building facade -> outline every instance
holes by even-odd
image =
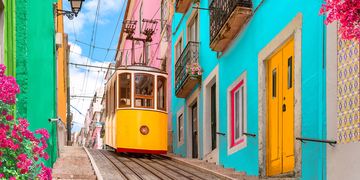
[[[327,49],[326,68],[327,72],[326,79],[326,98],[327,126],[326,131],[328,139],[336,140],[337,144],[334,146],[327,146],[327,170],[327,179],[331,180],[340,179],[346,177],[346,179],[356,179],[360,177],[360,173],[358,170],[360,163],[360,157],[359,153],[356,153],[356,149],[360,149],[360,134],[359,103],[360,97],[359,82],[359,70],[360,52],[359,41],[353,40],[342,40],[339,34],[337,22],[327,26]]]
[[[56,75],[57,70],[56,67],[55,22],[54,5],[57,1],[53,0],[24,0],[20,1],[7,1],[15,3],[16,11],[16,15],[15,19],[16,23],[16,76],[21,92],[18,96],[17,110],[18,112],[17,116],[27,118],[30,124],[30,129],[33,130],[41,128],[47,129],[51,135],[48,141],[49,146],[47,151],[51,158],[46,162],[49,167],[54,163],[57,157],[57,140],[56,123],[49,122],[48,119],[57,117],[57,111],[56,86],[57,82]]]
[[[103,109],[101,101],[102,101],[103,93],[103,89],[97,91],[93,97],[92,101],[86,115],[85,122],[86,142],[85,146],[90,148],[97,149],[102,149],[103,144],[101,136],[101,131],[102,127],[101,118],[102,109]]]
[[[322,1],[318,0],[307,3],[302,2],[250,0],[203,0],[194,2],[189,0],[180,0],[173,3],[176,10],[173,18],[172,29],[172,58],[171,65],[174,70],[171,75],[173,87],[171,109],[172,113],[173,144],[174,152],[185,157],[202,159],[244,172],[248,174],[264,177],[275,176],[284,176],[305,179],[326,179],[326,149],[328,144],[319,142],[307,141],[316,139],[322,141],[326,140],[326,73],[326,28],[323,17],[318,14]]]

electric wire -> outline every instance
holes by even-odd
[[[123,4],[121,11],[119,14],[117,21],[112,37],[108,48],[104,59],[106,59],[109,53],[109,50],[111,46],[113,41],[119,25],[124,9],[125,5],[127,2],[126,0]]]
[[[94,50],[93,47],[95,43],[97,28],[99,14],[100,8],[101,0],[98,0],[96,12],[94,21],[92,31],[90,44],[93,46],[90,46],[89,50],[88,57],[91,57],[89,58],[87,58],[86,64],[88,64],[90,59],[91,59]],[[84,80],[82,86],[82,92],[85,90],[83,89],[88,87],[87,86],[89,75],[89,71],[86,71],[84,75]],[[82,110],[83,106],[84,101],[82,101],[81,104],[81,108]]]

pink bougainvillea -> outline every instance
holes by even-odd
[[[338,20],[339,24],[339,31],[342,39],[350,40],[355,39],[360,40],[360,0],[325,0],[325,5],[324,3],[320,10],[320,14],[327,14],[327,17],[324,24],[328,24]]]
[[[42,163],[43,159],[48,160],[49,156],[45,151],[48,146],[47,141],[50,136],[46,129],[42,129],[36,130],[34,133],[28,129],[29,123],[26,119],[20,118],[16,119],[13,115],[15,114],[14,105],[16,101],[16,95],[20,92],[18,84],[16,82],[15,78],[8,76],[4,74],[6,67],[0,63],[0,180],[9,179],[30,179],[51,180],[51,169],[47,167]]]

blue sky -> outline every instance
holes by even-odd
[[[105,48],[116,49],[123,20],[123,16],[126,8],[125,0],[85,0],[82,7],[81,11],[78,16],[71,20],[64,17],[65,31],[69,36],[69,42],[71,46],[70,51],[70,62],[81,64],[89,64],[99,66],[106,67],[109,62],[114,62],[115,51],[110,50],[107,56],[106,55],[107,51],[99,48],[90,48],[90,46],[85,44],[90,44],[92,37],[98,2],[100,2],[98,19],[96,36],[94,39],[95,46]],[[71,95],[93,96],[96,91],[100,94],[104,83],[104,75],[107,70],[103,70],[92,68],[75,67],[70,65],[70,84]],[[87,99],[71,98],[71,104],[74,108],[71,109],[73,115],[74,126],[73,131],[79,131],[85,119],[86,112],[90,105],[91,99]],[[70,6],[69,2],[65,0],[63,3],[63,9],[69,10]],[[121,13],[119,24],[116,30],[116,28],[116,24]],[[115,35],[111,44],[110,44],[115,30]]]

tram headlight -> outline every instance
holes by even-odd
[[[144,125],[140,127],[140,130],[141,134],[146,135],[149,133],[149,129],[148,126]]]

